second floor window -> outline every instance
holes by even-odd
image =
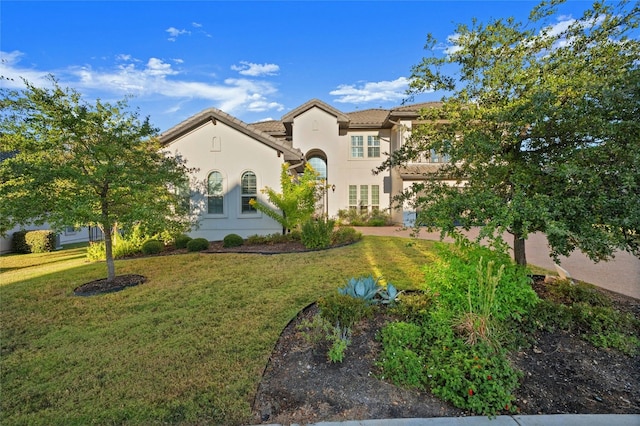
[[[363,136],[351,136],[351,158],[364,158],[364,140]]]
[[[258,212],[250,203],[250,199],[257,199],[257,179],[255,173],[248,171],[243,173],[241,179],[241,212],[244,214]]]
[[[367,156],[371,158],[371,157],[376,158],[380,157],[380,140],[378,136],[368,136],[367,139]]]

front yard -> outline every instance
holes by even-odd
[[[320,297],[336,291],[350,277],[365,275],[383,276],[402,289],[417,288],[423,281],[422,266],[429,261],[432,242],[396,238],[366,237],[360,242],[350,246],[319,252],[265,256],[248,254],[188,254],[117,261],[117,274],[141,274],[147,277],[147,283],[120,292],[90,297],[75,297],[72,289],[86,282],[103,277],[104,263],[86,263],[82,247],[52,253],[2,256],[0,277],[1,325],[0,380],[2,391],[0,424],[108,424],[211,423],[238,424],[251,422],[251,404],[269,356],[283,328],[300,310]]]

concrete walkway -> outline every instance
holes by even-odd
[[[582,253],[577,251],[568,256],[560,258],[560,265],[569,273],[572,278],[593,284],[606,289],[635,298],[640,300],[640,259],[626,252],[618,252],[613,260],[595,263]],[[549,249],[545,234],[536,233],[529,236],[526,242],[526,254],[528,263],[553,271],[557,270],[555,264],[549,256]],[[366,235],[411,237],[412,229],[393,227],[359,227],[356,229]],[[417,238],[436,240],[440,239],[439,233],[429,232],[421,230]],[[473,229],[466,234],[471,240],[478,235],[478,229]],[[505,235],[505,241],[511,243],[510,235]],[[444,241],[452,242],[451,238]]]
[[[306,425],[310,426],[424,426],[541,426],[640,426],[640,415],[572,415],[561,414],[557,415],[517,416],[499,416],[493,419],[483,416],[431,418],[369,420],[334,422],[321,422]]]
[[[576,415],[558,414],[560,415],[512,416],[499,416],[493,419],[483,416],[432,418],[370,420],[335,422],[321,422],[306,425],[310,426],[424,426],[541,426],[640,426],[640,415]]]

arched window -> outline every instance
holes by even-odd
[[[207,210],[208,214],[224,214],[224,207],[223,184],[223,177],[221,173],[217,171],[209,173],[207,184],[207,200],[208,206]]]
[[[308,161],[309,163],[318,174],[318,178],[326,180],[327,178],[327,166],[326,162],[323,158],[315,156],[315,157],[310,158]]]
[[[257,199],[257,179],[255,173],[248,171],[243,173],[241,179],[241,212],[244,214],[258,212],[250,203],[250,199]]]
[[[327,163],[325,157],[321,156],[317,154],[308,158],[308,162],[318,174],[317,180],[318,180],[322,189],[321,195],[318,199],[316,205],[316,210],[319,215],[324,215],[328,214],[327,208],[328,204],[328,194],[326,190],[327,176]]]

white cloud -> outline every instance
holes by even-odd
[[[38,86],[48,86],[46,78],[50,73],[54,74],[62,87],[72,87],[85,95],[89,94],[107,99],[111,97],[115,98],[125,95],[133,95],[143,101],[151,99],[170,104],[165,111],[174,112],[181,110],[184,104],[194,101],[204,101],[210,103],[228,113],[239,114],[248,111],[262,112],[269,110],[283,111],[284,106],[269,99],[278,91],[272,83],[247,78],[229,79],[222,81],[196,81],[184,79],[180,71],[173,68],[172,64],[157,58],[149,58],[145,65],[141,66],[141,62],[125,55],[118,56],[121,62],[109,70],[97,70],[90,66],[78,66],[56,71],[40,71],[20,66],[20,61],[25,55],[20,51],[6,52],[0,51],[0,75],[15,79],[2,83],[8,86],[23,87],[21,77]]]
[[[334,102],[345,103],[364,103],[376,101],[399,101],[406,97],[405,93],[408,86],[409,79],[401,77],[392,81],[368,82],[358,85],[341,85],[336,89],[330,92],[330,95],[338,96]]]
[[[446,55],[450,55],[460,50],[461,48],[457,43],[460,37],[460,35],[456,33],[451,35],[447,37],[447,43],[443,49],[443,50]]]
[[[539,36],[545,34],[549,37],[559,37],[553,48],[561,48],[566,46],[571,43],[571,40],[562,35],[573,25],[579,25],[585,28],[591,26],[598,24],[599,22],[593,20],[587,21],[579,21],[568,15],[561,15],[556,18],[557,22],[554,24],[544,28],[539,32]],[[461,49],[458,42],[460,35],[456,33],[448,36],[446,45],[440,44],[434,48],[437,50],[443,50],[445,54],[449,55],[455,53]]]
[[[278,65],[274,64],[258,64],[252,63],[245,61],[241,61],[239,65],[235,65],[231,66],[231,70],[238,71],[242,75],[255,77],[267,75],[268,76],[277,75],[280,69]]]
[[[263,112],[272,110],[281,111],[285,110],[282,104],[275,102],[270,102],[260,99],[249,103],[247,106],[247,110],[253,112]]]
[[[170,27],[165,31],[169,33],[169,36],[168,40],[171,41],[175,41],[179,35],[190,34],[190,31],[183,29],[178,29],[174,27]]]
[[[193,28],[197,29],[197,33],[200,34],[201,34],[208,38],[212,38],[212,37],[209,33],[204,30],[203,29],[203,25],[197,22],[192,22],[191,25]]]
[[[178,72],[171,69],[171,65],[166,63],[159,59],[155,58],[150,58],[148,62],[146,67],[146,71],[149,75],[156,76],[174,75]]]
[[[32,68],[22,67],[19,64],[25,54],[22,52],[15,50],[11,52],[0,51],[0,76],[5,77],[2,81],[3,86],[13,88],[24,88],[22,78],[37,86],[44,87],[51,85],[46,77],[53,72],[49,71],[40,71]]]
[[[130,54],[118,54],[120,55],[116,55],[116,60],[125,62],[134,60]]]

